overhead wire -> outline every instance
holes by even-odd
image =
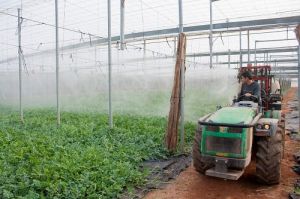
[[[94,36],[92,37],[104,39],[104,37],[97,35],[85,32],[80,31],[82,30],[77,30],[64,27],[58,26],[59,29],[66,30],[71,32],[78,33],[80,34]],[[48,26],[55,28],[56,27],[55,25],[44,22],[23,17],[21,17],[22,19],[33,22]],[[0,13],[6,15],[14,17],[18,18],[17,17],[19,16],[12,14],[7,13],[5,12],[1,12],[0,10]]]
[[[171,22],[173,23],[174,21],[176,24],[176,21],[175,21],[169,17],[158,11],[154,8],[151,7],[151,6],[144,2],[144,0],[141,0],[139,1],[150,9],[156,12],[167,19]]]

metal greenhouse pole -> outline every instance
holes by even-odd
[[[298,38],[298,43],[299,41],[298,48],[298,110],[300,110],[300,42],[300,38]],[[300,130],[300,111],[299,112],[299,132]],[[300,35],[300,25],[299,27],[299,37]]]
[[[213,4],[212,3],[220,0],[209,0],[210,14],[210,18],[209,39],[210,55],[210,61],[209,63],[211,69],[213,66],[213,7],[212,9]]]
[[[230,69],[231,55],[231,51],[232,50],[228,49],[228,69]]]
[[[111,85],[112,79],[111,75],[112,71],[111,66],[112,68],[111,59],[111,0],[109,0],[107,1],[108,21],[108,64],[109,82],[109,101],[109,127],[112,128],[113,128],[113,124],[112,107],[112,94]]]
[[[177,45],[177,38],[175,35],[174,40],[174,47],[173,45],[174,49],[174,56],[176,59],[177,51],[177,47],[176,49]]]
[[[183,33],[183,19],[182,4],[182,0],[179,0],[178,4],[179,2],[179,33]]]
[[[181,79],[180,96],[180,133],[180,149],[182,153],[184,149],[184,91],[185,85],[184,87],[185,75],[185,65],[183,64],[181,64]],[[182,33],[183,33],[183,19],[182,4],[182,0],[178,0],[179,8],[179,34]],[[178,37],[179,39],[179,36]]]
[[[212,66],[213,56],[213,31],[212,16],[212,4],[214,0],[209,0],[210,8],[210,26],[209,39],[210,55],[210,60],[209,64],[210,68],[214,67]]]
[[[57,125],[60,125],[60,99],[59,82],[59,41],[58,20],[58,0],[55,0],[55,23],[56,41],[56,93],[57,111]]]
[[[242,54],[242,34],[241,29],[239,35],[239,40],[240,54],[240,67],[242,67],[243,60],[242,59],[243,55]]]
[[[300,24],[299,23],[295,29],[296,38],[298,41],[298,54],[297,52],[298,56],[298,110],[300,110]],[[300,130],[300,111],[299,112],[299,116],[298,120],[299,124],[298,123],[299,127],[299,132]]]
[[[256,49],[257,45],[257,41],[255,41],[255,53],[254,58],[255,56],[254,60],[255,58],[254,62],[255,60],[255,66],[257,66],[257,47]]]
[[[125,0],[120,0],[120,49],[123,50],[124,50],[124,28],[125,24],[124,21],[125,5]]]
[[[18,50],[19,68],[19,103],[20,115],[20,119],[22,123],[24,122],[23,111],[22,94],[22,61],[21,56],[22,52],[21,51],[21,25],[22,21],[21,16],[21,10],[22,9],[18,8]]]
[[[248,64],[250,64],[250,32],[248,28],[247,33],[247,48],[248,52],[247,50],[248,54]]]
[[[300,42],[299,40],[298,51],[298,110],[300,110]],[[300,130],[300,116],[299,118],[299,132]]]

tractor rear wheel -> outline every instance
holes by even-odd
[[[205,162],[202,157],[200,150],[201,144],[202,130],[200,126],[199,128],[195,134],[193,146],[193,164],[197,172],[198,171],[200,173],[205,174],[205,171],[213,167],[213,164],[210,162]]]
[[[256,174],[257,180],[261,183],[269,185],[276,184],[278,184],[280,180],[281,171],[280,167],[281,165],[282,149],[282,135],[281,128],[278,128],[278,129],[275,135],[268,137],[259,137],[257,143],[256,164]]]

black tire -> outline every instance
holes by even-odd
[[[280,182],[281,170],[282,144],[282,133],[280,128],[279,127],[275,135],[270,137],[259,137],[257,143],[256,164],[256,176],[259,183],[270,185],[277,184]]]
[[[200,127],[196,132],[195,134],[193,146],[193,164],[197,172],[198,171],[200,173],[205,174],[205,171],[208,169],[212,168],[214,166],[212,162],[205,162],[202,157],[200,150],[201,143],[202,131]]]

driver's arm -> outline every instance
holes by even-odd
[[[256,85],[253,90],[253,95],[257,97],[258,99],[260,96],[260,87],[258,83],[254,84]]]
[[[240,92],[238,94],[238,98],[239,98],[244,94],[243,91],[243,86],[245,85],[241,84],[239,86],[239,90]]]
[[[245,93],[245,96],[248,97],[253,96],[259,98],[260,96],[260,88],[258,83],[255,83],[252,87],[251,89],[253,90],[247,93]]]

